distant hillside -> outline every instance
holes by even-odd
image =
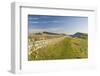
[[[72,37],[76,37],[86,39],[88,38],[88,34],[86,33],[82,33],[78,32],[73,35],[72,36]]]
[[[43,34],[55,35],[59,35],[61,34],[49,32],[44,31]]]
[[[56,33],[44,31],[45,32],[34,33],[37,35],[47,34],[48,35],[67,35],[63,33]]]

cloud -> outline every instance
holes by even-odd
[[[58,23],[60,21],[55,20],[53,21],[50,22]]]
[[[43,23],[49,23],[49,21],[29,21],[30,24],[41,23],[45,24]]]
[[[34,17],[29,17],[29,20],[38,20],[40,18],[34,18],[36,17],[32,18]]]
[[[37,21],[30,21],[30,25],[32,23],[40,23]]]

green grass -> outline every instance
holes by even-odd
[[[63,40],[58,43],[57,43],[53,45],[48,45],[47,47],[38,49],[38,50],[34,52],[30,55],[28,56],[28,60],[47,60],[62,59],[75,59],[79,58],[77,59],[82,58],[87,58],[88,56],[88,52],[87,47],[88,49],[87,40],[88,39],[76,38],[64,38]]]

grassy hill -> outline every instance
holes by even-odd
[[[36,51],[32,52],[32,54],[28,56],[28,60],[31,60],[29,61],[34,60],[47,60],[62,59],[74,59],[87,58],[88,56],[88,42],[87,44],[88,41],[86,37],[87,36],[83,36],[82,34],[77,37],[66,37],[61,41],[53,45],[48,45],[47,47],[41,48]]]
[[[72,36],[72,37],[76,37],[80,38],[87,39],[88,37],[87,33],[82,33],[78,32],[73,35]]]

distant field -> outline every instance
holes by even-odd
[[[28,59],[29,61],[34,60],[47,60],[62,59],[74,59],[87,58],[88,56],[88,43],[87,45],[88,40],[86,39],[80,38],[74,37],[76,38],[70,37],[64,37],[64,38],[60,40],[54,44],[52,44],[53,42],[53,40],[51,44],[49,44],[45,47],[40,48],[35,51],[32,51],[32,53],[28,55]]]

